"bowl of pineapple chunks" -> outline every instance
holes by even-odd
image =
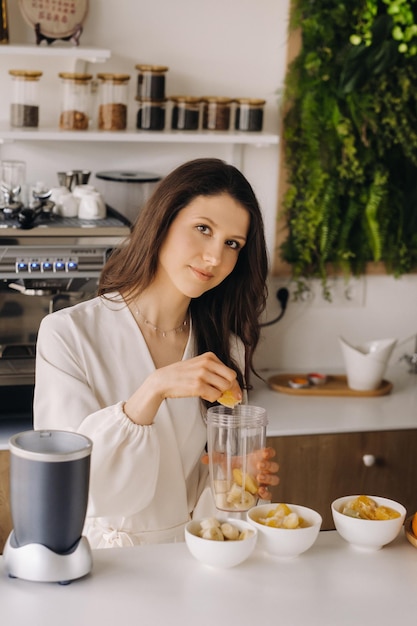
[[[253,553],[257,540],[257,531],[247,521],[233,518],[222,518],[212,517],[199,520],[193,520],[187,523],[185,530],[185,542],[191,554],[198,560],[206,565],[219,568],[229,568],[238,565],[246,560]]]
[[[322,518],[320,514],[312,509],[300,505],[283,503],[271,503],[252,507],[247,514],[248,521],[258,532],[258,547],[262,550],[273,556],[287,559],[297,557],[312,547],[318,536],[322,522]]]
[[[400,532],[404,523],[406,510],[403,505],[393,500],[384,497],[363,495],[354,495],[337,498],[331,505],[332,513],[336,529],[343,539],[356,549],[367,550],[378,550],[394,540]]]

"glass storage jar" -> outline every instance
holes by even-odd
[[[137,129],[143,130],[158,131],[164,130],[165,126],[165,122],[166,100],[139,99],[139,107],[137,115]]]
[[[39,80],[42,75],[42,71],[20,70],[9,70],[12,80],[12,98],[10,108],[10,124],[14,127],[38,127],[39,121]]]
[[[100,73],[96,76],[100,82],[99,88],[100,92],[99,96],[98,127],[101,130],[125,130],[127,125],[127,112],[128,90],[128,84],[131,77],[127,74],[120,74]]]
[[[59,123],[60,129],[67,130],[87,130],[89,125],[90,115],[91,81],[93,75],[84,73],[70,73],[64,72],[59,74],[61,81],[61,111]]]
[[[200,117],[200,108],[201,98],[189,96],[172,96],[170,99],[173,103],[171,115],[171,128],[175,130],[198,130]]]
[[[203,106],[203,118],[202,127],[206,130],[221,130],[219,131],[229,130],[230,126],[231,111],[231,107],[233,100],[230,98],[213,96],[206,96],[202,98]]]
[[[235,121],[235,129],[241,131],[262,131],[263,125],[263,119],[265,100],[261,99],[239,98],[235,100],[236,104]]]
[[[165,100],[165,81],[166,73],[169,68],[165,66],[139,64],[134,67],[138,70],[137,95],[137,99],[158,100]]]

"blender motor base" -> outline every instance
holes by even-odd
[[[83,577],[91,571],[92,565],[92,555],[90,546],[86,537],[82,536],[74,550],[68,554],[59,554],[40,544],[29,544],[19,547],[14,547],[11,541],[13,530],[4,547],[3,558],[6,571],[11,578],[18,578],[30,581],[41,582],[56,582],[62,584],[67,584],[73,580]]]

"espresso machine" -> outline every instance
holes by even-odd
[[[19,178],[15,177],[7,182],[8,193],[3,192],[0,207],[0,424],[14,433],[32,427],[32,409],[37,331],[42,318],[47,314],[95,296],[100,273],[110,254],[130,233],[131,223],[114,208],[106,205],[106,216],[99,219],[81,219],[77,216],[69,217],[54,212],[51,208],[51,201],[46,190],[38,190],[39,197],[34,197],[29,205],[19,191]]]

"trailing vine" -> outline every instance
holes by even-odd
[[[417,268],[417,0],[293,0],[290,29],[302,28],[302,49],[288,69],[284,93],[286,114],[284,120],[285,156],[288,185],[283,208],[288,235],[281,247],[281,257],[291,264],[294,278],[299,281],[311,277],[320,277],[325,289],[327,276],[333,270],[355,275],[363,274],[369,261],[382,261],[390,273],[399,276]]]

